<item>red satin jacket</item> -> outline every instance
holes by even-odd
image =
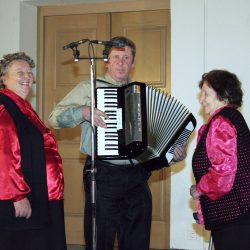
[[[0,200],[10,200],[17,201],[22,199],[31,191],[30,188],[25,181],[22,173],[21,164],[20,148],[16,126],[12,118],[1,103],[0,105]],[[23,113],[38,127],[42,134],[44,139],[44,144],[46,164],[48,195],[49,200],[59,200],[63,199],[64,181],[62,164],[62,160],[58,152],[58,147],[55,139],[50,129],[45,126],[36,113],[30,104],[30,103],[20,97],[10,90],[5,89],[0,91],[2,93],[11,98],[18,106]]]

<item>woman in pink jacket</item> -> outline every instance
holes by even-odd
[[[198,142],[193,157],[192,163],[196,184],[190,188],[190,192],[193,198],[198,199],[198,215],[196,219],[199,223],[204,224],[206,229],[211,231],[213,241],[216,250],[245,250],[250,249],[250,239],[249,235],[250,229],[250,132],[246,122],[241,113],[237,110],[242,104],[243,93],[241,87],[241,83],[236,75],[230,72],[223,70],[212,70],[202,76],[199,86],[201,90],[200,97],[200,102],[205,112],[209,117],[207,123],[200,128],[198,136]]]

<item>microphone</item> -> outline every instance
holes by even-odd
[[[70,48],[76,47],[80,44],[84,43],[88,41],[88,39],[84,39],[74,42],[71,43],[67,45],[63,46],[63,50]]]
[[[125,44],[121,42],[115,41],[106,41],[96,40],[92,40],[89,42],[96,44],[101,44],[105,46],[116,47],[125,47]]]

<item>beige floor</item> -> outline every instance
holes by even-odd
[[[67,250],[84,250],[84,246],[76,245],[67,245]]]
[[[76,245],[68,245],[68,249],[66,250],[84,250],[85,249],[84,246]],[[182,250],[180,249],[171,249],[174,250]],[[118,249],[113,249],[116,250]],[[153,250],[155,249],[150,249]]]

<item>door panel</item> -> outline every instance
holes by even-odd
[[[159,88],[161,88],[167,92],[170,92],[170,15],[168,10],[160,10],[156,11],[130,12],[116,13],[112,13],[112,35],[115,36],[121,34],[130,38],[135,42],[137,47],[136,68],[132,75],[132,79],[144,82]]]

